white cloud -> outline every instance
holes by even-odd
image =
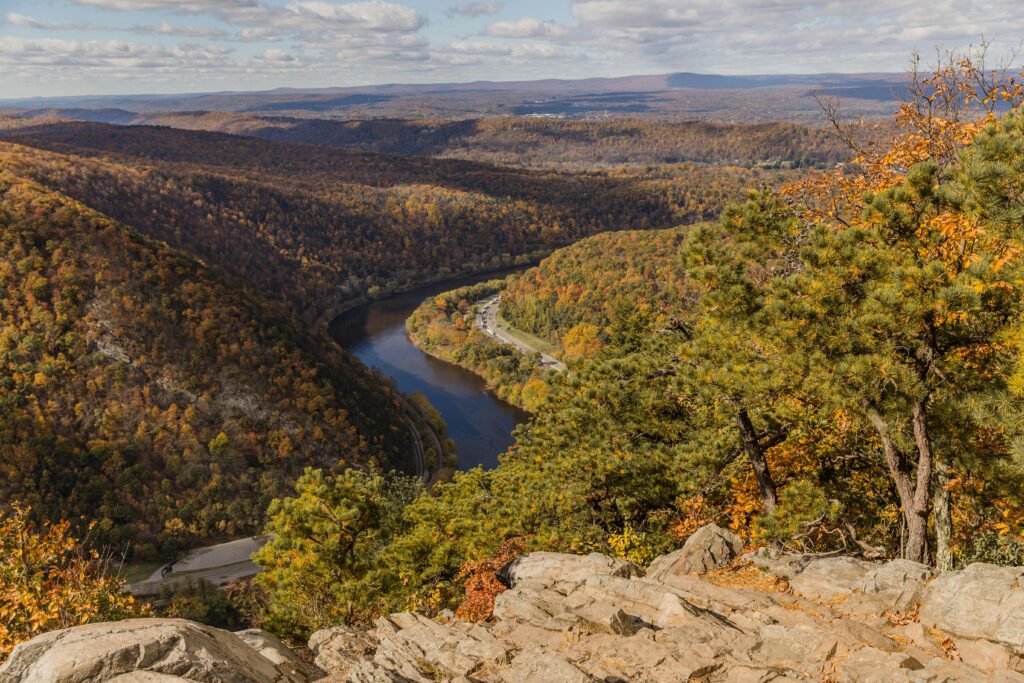
[[[518,20],[497,22],[490,25],[485,29],[485,34],[490,36],[506,38],[557,38],[565,36],[569,33],[568,29],[550,21],[545,21],[532,17],[525,17]]]
[[[189,13],[214,12],[228,12],[255,6],[259,4],[251,0],[73,0],[78,4],[98,7],[109,10],[120,11],[167,10]]]
[[[214,38],[226,36],[225,32],[218,29],[195,27],[173,25],[166,21],[162,21],[153,26],[140,25],[131,27],[129,31],[134,33],[143,34],[169,35],[183,37],[204,38]]]
[[[425,20],[412,9],[403,5],[379,1],[344,4],[339,5],[317,0],[307,0],[289,4],[286,9],[304,20],[315,22],[322,20],[329,25],[353,26],[371,30],[404,32],[415,31],[422,27]]]
[[[481,42],[457,41],[449,44],[449,49],[455,52],[468,54],[483,55],[506,55],[511,53],[511,47],[503,43]]]
[[[24,28],[33,28],[42,29],[47,27],[47,25],[31,17],[21,14],[13,12],[9,12],[6,16],[6,22],[12,25]]]
[[[520,44],[512,47],[511,54],[516,57],[525,58],[553,59],[566,57],[571,55],[578,56],[582,54],[577,51],[569,51],[563,48],[549,44]]]
[[[142,35],[168,35],[197,38],[213,38],[222,37],[226,35],[223,31],[217,29],[171,25],[168,21],[162,21],[155,25],[139,25],[128,27],[123,27],[83,23],[69,24],[58,24],[42,22],[32,17],[12,12],[6,16],[7,23],[23,28],[53,31],[81,31],[124,32]]]
[[[961,48],[983,35],[1019,35],[1024,28],[1024,19],[1013,0],[936,0],[927,3],[916,0],[864,0],[846,3],[830,0],[572,0],[571,12],[581,25],[577,37],[610,46],[636,63],[646,63],[651,68],[756,73],[794,71],[861,71],[875,69],[893,71],[902,68],[913,49],[927,51],[939,44]]]
[[[298,61],[296,57],[290,53],[286,51],[278,49],[267,49],[259,56],[262,61],[278,63],[292,63]]]
[[[476,17],[496,14],[501,11],[504,3],[498,2],[470,2],[453,5],[447,11],[448,16],[458,15],[472,17]]]
[[[34,67],[69,66],[84,70],[135,69],[143,68],[151,70],[193,68],[217,68],[227,65],[226,58],[230,51],[224,48],[186,44],[167,47],[121,41],[79,41],[47,38],[41,39],[27,39],[11,37],[0,37],[0,63],[16,70],[30,70]]]
[[[527,15],[518,3],[448,0],[434,4],[449,17],[483,17],[488,26],[471,38],[454,39],[446,33],[455,22],[430,23],[410,0],[49,0],[58,9],[76,3],[76,18],[97,23],[56,24],[42,9],[0,13],[7,34],[45,31],[46,41],[5,38],[0,46],[0,91],[61,93],[57,80],[66,92],[105,88],[109,79],[133,79],[148,89],[151,82],[177,91],[217,86],[246,87],[319,85],[438,80],[515,79],[534,77],[574,77],[681,71],[739,73],[898,70],[915,48],[927,54],[936,44],[961,48],[983,35],[999,38],[1024,35],[1024,16],[1015,0],[869,0],[843,3],[838,0],[555,0],[551,8],[560,18],[568,8],[571,19],[557,22]],[[55,41],[54,31],[68,38],[76,32],[120,32],[127,41]],[[136,23],[139,11],[152,11],[153,20],[130,26],[110,26],[122,10]],[[166,45],[176,36],[187,42],[176,46]]]
[[[404,32],[420,30],[426,20],[407,6],[382,0],[340,4],[319,0],[296,0],[285,6],[267,4],[258,0],[74,0],[77,4],[88,5],[116,11],[165,10],[182,14],[207,13],[231,24],[284,31],[336,30],[345,29]]]
[[[236,39],[243,42],[278,42],[283,38],[276,33],[264,27],[254,27],[240,30],[237,35]]]

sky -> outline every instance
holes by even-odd
[[[731,74],[901,71],[914,50],[929,54],[937,47],[966,48],[984,37],[1009,50],[1024,37],[1024,4],[1019,0],[525,0],[455,2],[451,0],[371,0],[364,2],[335,2],[331,0],[0,0],[0,100],[19,97],[260,90],[278,87],[320,87],[376,84],[616,76],[684,71]]]

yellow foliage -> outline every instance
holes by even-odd
[[[679,509],[679,521],[672,526],[670,533],[677,540],[684,541],[701,527],[714,522],[719,515],[719,511],[711,509],[705,496],[698,494],[688,499],[677,501],[677,505]]]
[[[607,540],[612,556],[630,561],[642,566],[646,566],[655,557],[657,553],[648,540],[645,533],[639,533],[627,524],[624,528],[622,534],[611,534]]]
[[[86,550],[70,532],[68,522],[33,524],[29,519],[29,508],[15,507],[0,517],[0,660],[19,643],[46,631],[64,628],[99,620],[108,620],[148,614],[148,608],[123,591],[123,580],[106,573],[107,565],[95,550]]]
[[[916,61],[908,86],[912,97],[901,105],[895,119],[897,133],[887,142],[862,148],[849,136],[848,143],[857,155],[850,163],[831,171],[809,175],[784,187],[781,194],[800,206],[805,218],[812,221],[853,220],[863,212],[865,194],[882,192],[903,183],[911,166],[929,160],[944,169],[959,165],[959,152],[974,139],[984,126],[996,119],[995,106],[1017,108],[1024,100],[1024,87],[1004,69],[985,70],[984,60],[987,43],[978,50],[964,55],[949,53],[928,73],[920,72]],[[1008,243],[996,243],[974,219],[961,213],[940,210],[921,219],[921,232],[938,235],[941,239],[925,240],[928,252],[922,255],[940,259],[953,268],[961,268],[971,263],[979,251],[996,252],[998,267],[1015,255],[1015,247]],[[825,108],[836,127],[842,130],[842,126],[831,104]]]
[[[762,570],[749,562],[738,561],[732,564],[708,572],[703,575],[704,580],[717,586],[735,589],[751,589],[764,592],[781,593],[792,593],[788,582],[768,572]]]
[[[598,337],[600,331],[598,326],[584,322],[574,326],[567,331],[562,340],[563,356],[566,360],[573,360],[583,358],[593,358],[604,345]]]

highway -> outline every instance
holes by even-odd
[[[237,579],[244,578],[257,574],[260,569],[249,557],[269,540],[269,536],[257,536],[192,550],[179,560],[173,562],[172,571],[164,575],[160,569],[146,580],[126,585],[128,591],[139,596],[147,596],[158,595],[162,588],[185,584],[189,581],[205,580],[219,587]]]
[[[558,371],[566,371],[566,365],[557,359],[535,348],[523,341],[516,338],[499,328],[497,318],[500,300],[500,294],[478,301],[475,322],[476,327],[489,336],[498,341],[515,347],[521,352],[526,354],[537,353],[541,356],[540,364],[545,367],[549,367]]]

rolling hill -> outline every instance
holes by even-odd
[[[198,257],[232,280],[285,304],[308,322],[325,322],[342,309],[373,297],[433,280],[524,262],[592,233],[625,228],[658,228],[709,218],[749,187],[776,182],[787,175],[781,171],[683,164],[628,172],[537,171],[469,161],[383,154],[164,127],[68,122],[8,128],[0,136],[22,145],[8,160],[22,174],[74,198],[147,235]]]
[[[231,284],[202,262],[16,172],[25,149],[0,144],[0,438],[0,501],[20,500],[53,519],[85,517],[96,521],[96,540],[140,558],[172,555],[174,550],[206,539],[257,532],[270,499],[287,491],[304,467],[376,466],[411,470],[412,439],[401,396],[332,342],[248,288]]]

